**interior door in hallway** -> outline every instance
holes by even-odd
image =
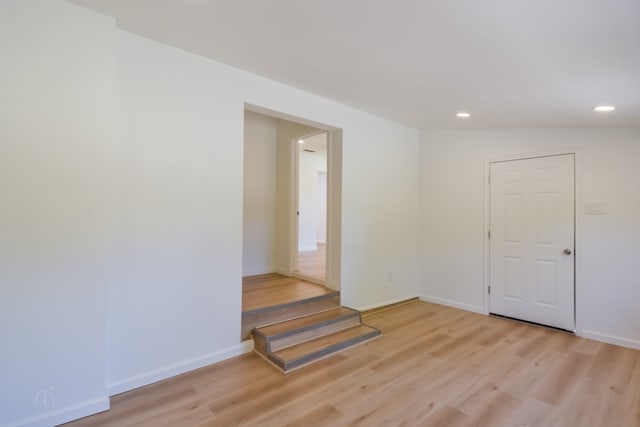
[[[490,163],[490,312],[510,317],[569,330],[574,330],[574,219],[574,154],[567,154]]]

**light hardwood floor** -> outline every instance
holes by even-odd
[[[507,427],[524,426],[557,427],[640,427],[640,352],[576,337],[568,334],[499,318],[481,315],[419,301],[365,315],[366,322],[383,330],[383,337],[284,376],[254,354],[249,354],[114,397],[111,411],[71,423],[68,427],[107,426],[373,426],[456,426]]]
[[[276,273],[262,275],[243,277],[242,311],[245,312],[262,308],[285,304],[335,292],[326,287],[308,282],[303,280],[291,277],[287,277]]]
[[[298,253],[298,273],[324,281],[326,278],[326,244],[318,243],[317,246],[317,250],[313,251],[303,251]]]

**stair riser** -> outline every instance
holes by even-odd
[[[287,321],[276,323],[272,325],[256,328],[255,332],[264,335],[268,341],[276,340],[295,333],[302,332],[308,329],[317,328],[336,321],[342,320],[354,315],[359,315],[359,311],[343,307],[339,307],[322,311],[314,314],[301,317]]]
[[[256,327],[267,326],[275,323],[289,320],[313,314],[318,312],[340,307],[340,300],[339,296],[335,296],[308,303],[290,306],[281,309],[245,317],[242,320],[242,335],[243,339],[247,339],[251,338],[251,330]]]
[[[278,365],[282,365],[285,372],[286,373],[331,355],[339,352],[353,346],[360,344],[378,337],[382,334],[377,330],[367,334],[355,338],[326,348],[322,350],[298,359],[287,361],[279,361]]]
[[[254,350],[262,355],[266,357],[268,357],[268,346],[265,337],[262,336],[258,334],[253,334],[254,346]]]
[[[356,325],[360,324],[360,317],[358,313],[356,314],[335,322],[322,326],[305,330],[305,331],[277,339],[269,340],[268,349],[273,352],[320,337],[331,334]]]

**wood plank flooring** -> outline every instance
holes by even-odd
[[[318,243],[317,246],[317,250],[313,251],[302,251],[298,253],[298,268],[297,272],[306,276],[312,277],[323,281],[326,280],[326,244]]]
[[[335,292],[325,287],[295,278],[272,273],[262,275],[243,277],[242,307],[242,311],[245,312],[262,308],[285,304],[318,296],[329,294]]]
[[[111,411],[71,423],[68,427],[111,426],[200,426],[387,426],[576,427],[640,427],[640,351],[610,345],[576,337],[568,334],[494,317],[490,317],[419,301],[363,316],[366,322],[383,330],[383,337],[351,349],[285,376],[266,364],[256,354],[248,354],[113,397]]]

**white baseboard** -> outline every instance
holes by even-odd
[[[330,289],[331,289],[335,291],[340,291],[340,287],[339,284],[331,282],[326,282],[325,286]]]
[[[611,344],[630,348],[640,350],[640,341],[635,340],[621,337],[614,336],[597,332],[586,330],[576,331],[576,335],[586,338]]]
[[[273,273],[278,271],[277,270],[277,269],[273,267],[268,267],[270,268],[252,268],[245,271],[243,271],[243,277],[260,275]]]
[[[206,366],[237,356],[247,353],[253,350],[253,340],[248,340],[234,346],[212,353],[172,364],[162,368],[109,384],[107,386],[107,393],[111,396],[131,390],[190,371]]]
[[[640,341],[587,330],[577,330],[576,335],[586,338],[606,343],[640,350]],[[421,300],[447,306],[486,315],[488,314],[483,307],[477,306],[437,297],[424,295],[419,297]]]
[[[447,306],[481,314],[488,314],[482,306],[478,306],[469,304],[447,299],[427,295],[423,295],[419,298],[424,301]]]
[[[382,302],[357,308],[357,310],[361,311],[365,311],[374,309],[401,302],[411,299],[416,298],[416,295],[411,295],[413,296],[408,296]]]
[[[108,410],[110,406],[109,398],[105,396],[76,404],[64,407],[36,416],[25,419],[11,422],[2,427],[49,427],[65,423],[102,412]]]
[[[284,268],[276,267],[274,272],[278,274],[280,274],[284,276],[290,276],[291,274],[292,273],[285,269]]]

